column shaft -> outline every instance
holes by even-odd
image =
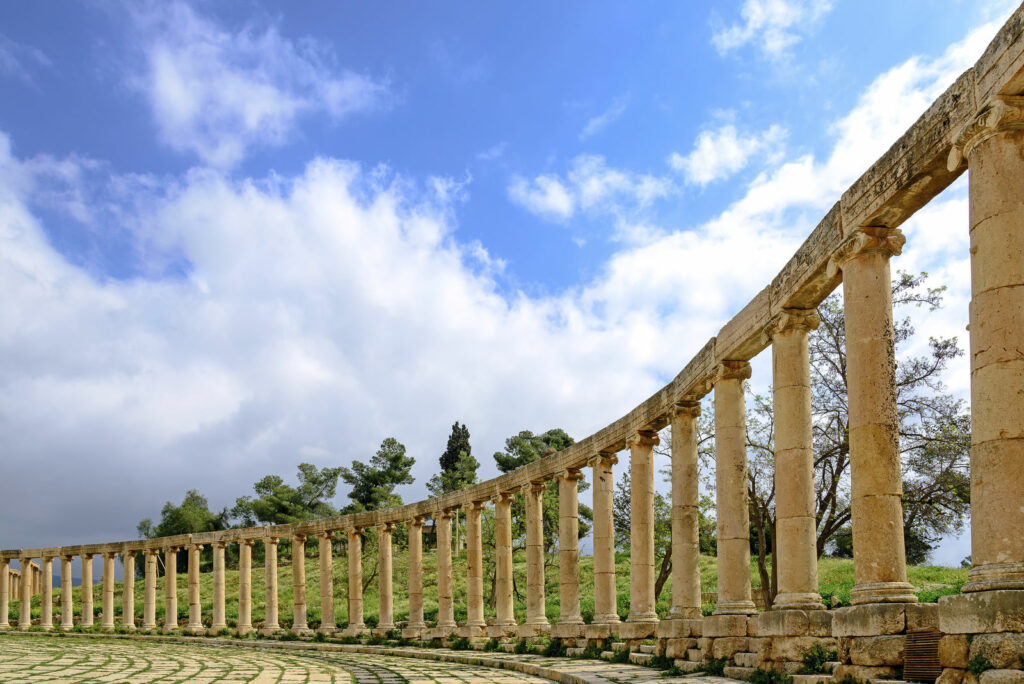
[[[379,529],[378,551],[379,555],[378,564],[379,612],[378,628],[384,630],[390,630],[394,628],[393,608],[393,593],[392,582],[393,578],[392,561],[392,534],[394,530],[394,523],[387,523]]]
[[[189,610],[189,620],[187,628],[188,633],[198,634],[203,632],[200,587],[200,565],[202,545],[196,545],[188,546],[188,566],[187,583]]]
[[[252,602],[251,584],[252,554],[253,540],[241,540],[239,544],[239,612],[237,627],[239,634],[244,636],[252,630],[251,612]]]
[[[9,620],[9,612],[10,590],[11,585],[10,576],[9,559],[3,556],[0,560],[0,629],[7,629],[10,627]]]
[[[814,310],[785,310],[769,327],[773,358],[773,379],[776,515],[776,555],[778,592],[773,608],[815,610],[824,608],[818,589],[816,517],[815,513],[812,418],[809,351],[808,340],[809,331],[817,327],[819,320]]]
[[[144,553],[145,564],[144,569],[144,612],[142,629],[147,630],[153,630],[157,628],[156,617],[156,595],[158,560],[158,551],[147,549]]]
[[[45,630],[51,630],[53,626],[52,615],[53,601],[52,586],[53,588],[52,557],[43,557],[41,560],[41,627]]]
[[[123,571],[122,623],[125,628],[131,630],[135,629],[134,597],[135,583],[135,551],[127,551],[122,553]]]
[[[114,583],[115,565],[116,553],[103,553],[103,560],[102,591],[102,611],[101,628],[105,631],[113,631],[115,627],[114,602]]]
[[[550,624],[546,616],[543,517],[543,495],[547,488],[545,482],[531,482],[523,487],[522,491],[525,499],[526,519],[527,588],[527,606],[526,625],[546,627]]]
[[[452,555],[451,522],[454,515],[451,511],[445,511],[435,516],[435,521],[437,544],[438,621],[436,625],[440,628],[455,628],[452,582]]]
[[[265,616],[263,632],[269,634],[279,629],[278,614],[278,586],[277,551],[278,539],[274,537],[264,539],[265,557]]]
[[[353,631],[364,630],[365,626],[363,617],[362,574],[362,528],[348,530],[348,628]]]
[[[165,575],[164,580],[164,602],[165,608],[164,625],[163,632],[171,632],[179,629],[177,602],[177,547],[169,547],[164,550]]]
[[[677,404],[673,414],[671,451],[672,455],[672,602],[669,615],[670,619],[693,619],[701,617],[701,600],[699,530],[699,482],[698,451],[696,421],[700,414],[700,404],[696,401],[685,401]]]
[[[61,629],[65,631],[73,629],[74,624],[73,611],[73,603],[72,556],[62,556],[61,561]]]
[[[321,624],[318,631],[325,633],[330,633],[336,630],[336,620],[334,606],[333,568],[333,551],[332,546],[333,530],[319,534],[319,571],[321,614]]]
[[[631,489],[630,512],[630,612],[626,620],[630,623],[657,623],[654,592],[654,480],[653,447],[660,442],[656,432],[640,431],[632,436],[627,442],[630,452],[630,471]]]
[[[422,527],[423,519],[415,518],[408,522],[407,528],[409,539],[409,629],[420,629],[425,627],[423,612],[422,589]]]
[[[292,538],[292,568],[293,590],[293,617],[292,632],[304,632],[308,631],[306,607],[305,549],[306,536],[302,535],[297,535]]]
[[[847,362],[850,458],[852,491],[851,504],[855,573],[855,585],[851,593],[851,604],[916,601],[912,586],[907,583],[902,510],[902,485],[895,383],[894,333],[892,319],[892,297],[889,260],[891,255],[900,251],[904,239],[897,229],[869,228],[856,231],[847,243],[842,264]]]
[[[496,576],[496,618],[494,624],[498,626],[516,626],[513,609],[513,593],[512,574],[513,570],[511,516],[511,507],[512,493],[501,493],[495,500]]]
[[[559,568],[560,590],[560,613],[559,624],[584,624],[580,612],[579,566],[578,551],[578,481],[583,478],[581,472],[572,468],[558,475],[559,501]]]
[[[617,601],[613,507],[614,485],[613,466],[619,461],[615,453],[600,453],[589,460],[593,470],[593,507],[594,521],[593,525],[594,547],[594,608],[595,612],[593,620],[594,624],[615,624],[620,621],[617,609]]]
[[[81,627],[92,627],[94,620],[93,591],[93,554],[84,554],[80,557],[81,561],[81,586],[82,604]]]
[[[19,614],[19,629],[26,630],[30,628],[32,623],[31,616],[32,580],[31,558],[20,558],[21,572]]]
[[[212,546],[213,560],[213,599],[211,631],[215,634],[227,627],[226,619],[225,594],[225,542],[214,542]]]

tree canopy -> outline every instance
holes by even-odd
[[[337,511],[330,502],[335,496],[342,467],[328,467],[318,468],[311,464],[303,463],[298,466],[298,486],[288,485],[279,475],[267,475],[254,484],[255,497],[243,496],[236,499],[236,504],[231,510],[232,517],[239,519],[242,526],[254,526],[259,523],[266,524],[287,524],[335,515]]]
[[[369,464],[358,461],[353,461],[351,468],[340,467],[340,477],[344,482],[352,487],[349,497],[352,503],[342,509],[342,513],[349,513],[374,510],[401,505],[401,497],[394,491],[397,486],[414,482],[410,471],[416,460],[406,454],[406,447],[394,438],[390,437],[384,440],[375,455],[371,457]]]

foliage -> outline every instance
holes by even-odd
[[[484,645],[484,652],[497,652],[500,648],[500,644],[499,640],[495,638],[490,638]]]
[[[226,509],[217,514],[210,511],[208,501],[199,491],[193,489],[186,493],[181,505],[177,506],[168,501],[162,507],[160,523],[154,526],[149,518],[143,519],[137,526],[138,533],[145,538],[150,538],[224,530],[228,528],[229,514]],[[183,572],[187,570],[188,553],[178,553],[176,557],[177,570]],[[208,564],[212,564],[212,550],[207,548],[201,556],[201,563],[205,560]],[[144,572],[145,563],[136,563],[136,574],[141,577]],[[162,554],[158,558],[158,572],[163,575],[163,559]]]
[[[255,498],[248,496],[239,497],[231,511],[232,516],[239,519],[241,526],[250,527],[260,524],[287,524],[335,515],[337,511],[329,502],[336,495],[337,484],[342,468],[325,467],[318,469],[313,464],[303,463],[298,466],[298,486],[287,485],[279,475],[267,475],[254,484]]]
[[[520,638],[516,643],[514,649],[514,653],[519,654],[526,654],[531,652],[530,644],[528,640],[524,638]]]
[[[472,645],[469,639],[465,637],[458,637],[453,640],[450,646],[451,650],[459,651],[472,650]]]
[[[351,513],[376,510],[401,505],[401,497],[394,492],[396,486],[415,482],[410,471],[416,460],[406,454],[406,447],[391,436],[384,440],[375,455],[371,457],[369,464],[354,460],[351,467],[340,467],[340,478],[353,488],[349,494],[352,503],[342,509],[342,513]]]
[[[978,653],[971,657],[968,663],[968,671],[975,675],[979,675],[988,670],[994,669],[995,666],[983,655]]]
[[[479,465],[478,461],[473,457],[470,442],[470,434],[467,426],[456,421],[449,436],[446,448],[439,458],[440,472],[432,477],[427,484],[427,488],[433,496],[437,496],[462,489],[476,482]]]
[[[757,668],[751,673],[749,681],[753,684],[792,684],[793,677],[783,672],[773,669],[766,669]]]
[[[674,660],[664,655],[660,655],[654,654],[647,664],[647,667],[662,670],[667,670],[674,666]]]
[[[550,657],[566,657],[566,648],[562,640],[554,637],[546,646],[542,654],[543,656]]]
[[[611,660],[612,663],[622,664],[629,663],[629,653],[628,649],[614,650]]]
[[[838,653],[836,649],[828,650],[819,644],[815,644],[804,651],[801,656],[802,667],[798,673],[801,674],[829,674],[824,665],[829,662],[835,662],[838,658]]]
[[[713,676],[724,676],[724,669],[728,662],[728,658],[709,658],[702,666],[703,673]]]

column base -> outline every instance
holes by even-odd
[[[596,614],[593,619],[591,624],[618,624],[622,621],[617,613],[609,613],[607,614]]]
[[[714,611],[713,615],[752,615],[757,613],[756,607],[752,600],[746,599],[740,600],[719,600]]]
[[[298,635],[302,636],[309,635],[313,634],[313,630],[305,626],[296,628],[292,628],[290,631]]]
[[[426,640],[441,639],[445,639],[455,635],[457,626],[438,626],[427,629],[423,635],[422,638]]]
[[[316,631],[323,634],[328,635],[332,634],[337,631],[336,625],[332,624],[321,624]]]
[[[8,624],[0,624],[0,631],[8,630],[10,629],[10,625]]]
[[[186,634],[193,635],[205,635],[207,630],[201,625],[197,626],[193,625],[190,625],[181,631]],[[113,627],[108,630],[113,632]],[[103,631],[108,631],[106,627]]]
[[[239,625],[236,629],[237,633],[241,636],[243,636],[253,631],[252,625]]]
[[[670,611],[666,618],[668,620],[681,620],[700,619],[702,616],[701,609],[698,605],[697,607],[683,607],[670,609]]]
[[[227,623],[221,624],[214,624],[205,632],[209,634],[214,635],[219,634],[219,632],[228,628]],[[125,626],[125,628],[130,630],[134,629],[134,627]]]
[[[339,632],[344,636],[359,637],[371,633],[364,623],[350,624]]]
[[[138,630],[137,629],[136,625],[132,624],[130,625],[122,625],[122,629],[126,630],[130,632],[134,632]]]
[[[282,630],[279,625],[273,625],[271,626],[266,626],[260,629],[259,633],[265,636],[272,636]]]
[[[582,620],[578,623],[574,622],[568,623],[561,623],[551,626],[550,634],[552,638],[571,639],[582,638],[585,633],[585,626]]]
[[[995,590],[1015,590],[1024,589],[1024,563],[993,563],[979,566],[971,569],[968,575],[968,582],[961,590],[965,593]]]
[[[658,623],[655,618],[655,621],[646,621],[642,622],[636,621],[629,621],[622,623],[618,626],[618,634],[619,638],[629,640],[643,639],[651,637],[655,635],[658,627]]]
[[[471,625],[467,624],[458,627],[455,631],[455,635],[461,638],[472,639],[479,639],[486,636],[486,624],[475,624]]]
[[[144,631],[154,631],[158,629],[158,627],[155,623],[151,625],[144,625],[140,628]],[[73,629],[73,627],[64,627],[64,629]]]
[[[875,582],[855,585],[851,591],[851,606],[868,604],[885,603],[916,603],[918,600],[915,594],[913,585],[906,582]]]
[[[487,636],[490,638],[499,639],[503,638],[516,637],[518,632],[518,626],[513,622],[503,622],[501,623],[493,623],[487,626]]]
[[[770,610],[824,610],[824,606],[820,594],[816,592],[806,592],[800,593],[794,592],[778,594]]]
[[[405,639],[421,639],[425,629],[425,625],[421,625],[417,626],[408,626],[402,629],[402,637]]]

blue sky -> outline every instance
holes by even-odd
[[[399,3],[169,2],[9,3],[0,7],[0,307],[0,435],[7,486],[0,500],[0,546],[25,547],[131,538],[137,521],[196,487],[217,507],[228,506],[265,472],[292,476],[299,461],[328,465],[369,457],[384,437],[396,436],[417,459],[417,483],[402,490],[408,501],[421,497],[453,420],[467,422],[485,477],[495,472],[489,455],[512,433],[561,426],[580,438],[617,418],[666,381],[773,276],[839,195],[980,53],[1014,5],[1005,1],[745,0],[731,3]],[[908,248],[896,267],[927,271],[950,287],[946,308],[921,322],[920,352],[930,335],[963,335],[968,294],[965,195],[961,181],[907,224]],[[960,363],[949,372],[949,389],[965,394],[968,370]],[[755,363],[754,388],[766,390],[771,372],[762,355]],[[956,563],[968,551],[960,539],[939,560]]]

